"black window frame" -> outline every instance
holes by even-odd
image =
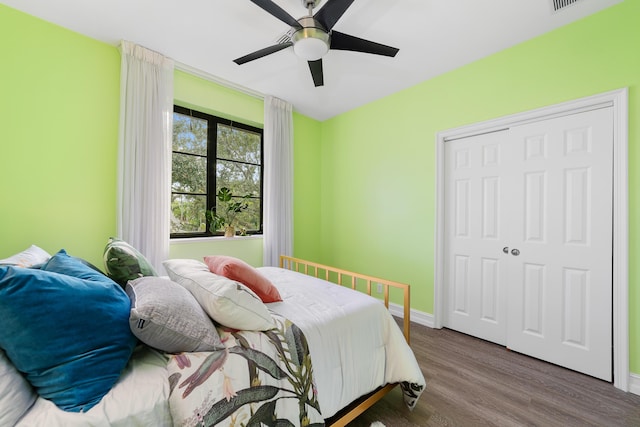
[[[259,228],[255,230],[246,230],[246,235],[263,235],[264,181],[264,133],[263,129],[240,122],[223,118],[190,108],[175,105],[172,112],[193,117],[207,121],[207,151],[206,158],[207,162],[206,197],[206,211],[216,206],[216,185],[217,177],[216,168],[219,159],[228,162],[240,163],[259,166],[260,170],[260,196],[251,198],[259,200]],[[217,153],[218,149],[217,132],[218,124],[255,133],[260,135],[260,164],[239,161],[232,159],[218,158]],[[170,233],[170,238],[195,238],[223,236],[225,232],[219,231],[214,233],[210,232],[210,218],[206,214],[206,232],[192,232]],[[174,192],[171,188],[171,194],[192,194],[205,195],[201,193]],[[191,153],[177,152],[188,155],[195,155]],[[174,151],[172,146],[172,157]]]

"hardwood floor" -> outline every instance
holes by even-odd
[[[640,426],[640,396],[618,390],[612,384],[507,350],[503,347],[447,329],[438,330],[412,323],[411,330],[412,347],[428,384],[413,412],[409,412],[402,402],[401,392],[398,387],[348,426],[367,427],[374,421],[380,421],[388,427],[421,426],[612,426]]]

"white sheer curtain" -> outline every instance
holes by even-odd
[[[120,46],[121,55],[120,124],[118,159],[117,230],[119,237],[138,249],[153,265],[158,271],[164,271],[160,263],[169,257],[169,219],[170,205],[171,149],[173,106],[173,79],[174,61],[148,49],[123,40]]]
[[[293,128],[292,105],[284,101],[270,96],[266,96],[264,109],[265,113],[264,128],[264,246],[263,258],[265,266],[278,266],[280,254],[293,255]]]

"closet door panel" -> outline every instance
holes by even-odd
[[[506,344],[506,278],[507,270],[504,264],[507,258],[502,245],[505,237],[504,192],[505,181],[503,177],[505,166],[503,154],[503,143],[504,131],[450,142],[446,146],[446,216],[451,220],[446,222],[446,249],[445,272],[446,288],[445,303],[446,307],[445,326],[504,345]]]
[[[511,257],[509,270],[507,346],[511,349],[609,381],[612,377],[612,144],[613,135],[611,109],[601,109],[510,128],[509,141],[516,149],[513,158],[514,180],[521,189],[521,198],[510,205],[511,230],[510,245],[518,249],[520,255]]]

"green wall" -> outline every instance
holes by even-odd
[[[251,236],[249,237],[236,237],[231,239],[215,238],[191,239],[179,239],[171,242],[170,251],[170,258],[175,259],[195,259],[202,261],[204,256],[213,255],[225,255],[240,258],[249,264],[255,266],[263,266],[263,240],[261,236]]]
[[[246,123],[258,127],[263,127],[264,117],[264,104],[263,100],[234,90],[182,71],[176,70],[174,77],[174,99],[176,104],[186,107],[196,109],[231,120],[241,120]]]
[[[320,238],[321,196],[319,192],[320,188],[320,173],[321,161],[320,140],[322,123],[301,115],[294,113],[294,243],[294,256],[304,259],[318,261],[321,257]]]
[[[2,197],[0,212],[0,258],[13,254],[35,244],[52,253],[63,247],[71,254],[82,256],[97,265],[102,265],[102,252],[109,236],[115,233],[116,164],[119,111],[119,81],[120,57],[116,48],[61,28],[0,5],[0,142]]]
[[[322,123],[321,135],[321,262],[410,283],[412,287],[412,307],[428,313],[433,313],[435,194],[435,135],[439,131],[629,86],[630,126],[629,130],[630,200],[630,365],[632,372],[640,372],[640,270],[634,260],[638,255],[639,231],[636,220],[640,212],[640,175],[635,165],[640,165],[640,135],[638,126],[640,110],[640,57],[638,46],[640,39],[640,2],[629,0],[592,16],[415,86]]]

